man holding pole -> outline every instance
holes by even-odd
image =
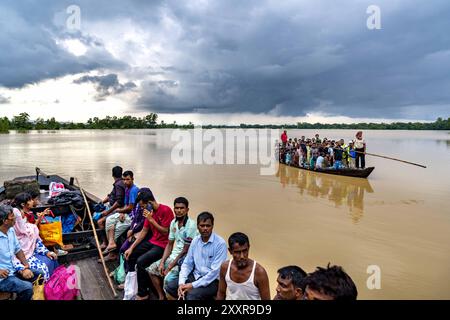
[[[362,136],[362,131],[358,131],[356,134],[356,138],[354,142],[354,146],[356,153],[356,158],[355,160],[356,164],[356,168],[360,168],[364,169],[365,167],[365,159],[366,145],[365,141]]]

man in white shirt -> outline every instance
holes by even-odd
[[[324,160],[325,160],[322,152],[317,159],[316,161],[316,165],[315,168],[317,169],[321,169],[323,168]]]
[[[358,131],[356,134],[356,138],[354,142],[354,146],[356,153],[356,158],[355,160],[356,168],[360,168],[360,166],[363,170],[365,167],[365,159],[366,145],[365,141],[362,136],[362,131]]]

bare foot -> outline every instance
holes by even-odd
[[[149,296],[148,295],[144,297],[141,297],[137,295],[136,298],[136,300],[148,300]]]

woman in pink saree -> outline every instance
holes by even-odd
[[[43,217],[45,213],[40,213],[36,224],[30,223],[27,220],[27,216],[31,210],[33,203],[31,195],[27,193],[20,193],[14,198],[15,207],[13,211],[16,217],[16,222],[14,226],[15,233],[20,243],[22,249],[32,269],[43,271],[45,281],[48,280],[53,271],[57,266],[57,255],[46,248],[39,236],[39,230],[37,226]],[[17,259],[14,263],[21,264]]]

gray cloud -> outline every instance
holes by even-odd
[[[119,82],[117,74],[109,74],[101,76],[89,76],[87,75],[73,81],[73,83],[79,84],[84,83],[94,83],[96,90],[98,93],[95,98],[98,101],[102,101],[108,96],[119,94],[133,89],[137,87],[135,83],[131,82],[121,83]]]
[[[0,4],[0,52],[0,86],[11,88],[18,88],[47,79],[57,78],[61,76],[105,68],[112,69],[121,69],[125,67],[126,63],[115,59],[102,45],[100,41],[80,32],[72,34],[68,33],[66,29],[58,27],[52,23],[53,15],[57,12],[66,9],[68,5],[51,1],[40,1],[38,2],[12,2]],[[88,49],[85,55],[77,57],[58,45],[56,40],[79,39]]]
[[[239,112],[268,113],[276,115],[302,115],[313,112],[354,117],[432,119],[438,116],[450,116],[450,81],[447,70],[450,66],[450,39],[448,35],[450,4],[447,0],[435,0],[432,5],[419,0],[377,1],[381,9],[382,30],[370,30],[366,28],[367,8],[373,1],[348,0],[344,6],[338,2],[321,0],[313,1],[289,0],[277,2],[260,0],[172,1],[129,1],[126,6],[120,1],[77,1],[82,11],[82,26],[93,26],[97,21],[115,26],[129,20],[150,35],[148,42],[143,44],[130,40],[116,39],[126,44],[124,51],[136,56],[157,43],[162,50],[149,57],[146,65],[133,65],[125,59],[119,61],[107,51],[103,41],[94,28],[78,33],[68,33],[63,29],[64,11],[71,1],[41,1],[37,4],[13,2],[0,8],[0,28],[7,31],[0,34],[0,86],[18,87],[44,79],[96,69],[109,74],[100,79],[83,78],[96,84],[100,99],[127,89],[127,84],[120,84],[115,73],[124,74],[129,78],[142,81],[140,96],[134,103],[136,109],[160,112]],[[89,48],[85,56],[75,57],[55,44],[54,37],[79,40]]]
[[[4,97],[4,96],[0,94],[0,104],[6,104],[10,103],[10,98],[8,97]]]

